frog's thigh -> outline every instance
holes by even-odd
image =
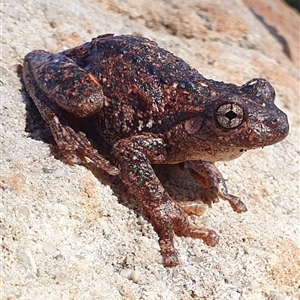
[[[70,112],[79,117],[85,117],[96,113],[100,111],[103,105],[104,97],[101,85],[94,76],[78,66],[73,60],[61,54],[54,54],[41,50],[37,50],[31,52],[25,56],[23,74],[24,78],[28,77],[32,77],[34,83],[50,100],[55,102],[60,107],[69,112]]]
[[[79,134],[70,127],[67,121],[64,117],[63,110],[56,103],[51,100],[44,90],[40,90],[40,86],[35,77],[36,73],[32,72],[31,63],[24,62],[23,78],[26,88],[42,116],[49,126],[56,142],[59,148],[68,162],[72,164],[75,163],[80,163],[86,157],[93,161],[96,165],[112,175],[117,175],[120,171],[109,163],[110,162],[105,159]]]
[[[206,244],[213,246],[218,242],[218,235],[212,230],[192,226],[189,222],[186,214],[181,211],[178,206],[167,193],[164,189],[152,168],[150,162],[157,161],[161,155],[162,158],[166,155],[166,151],[163,140],[159,138],[154,138],[150,135],[138,136],[122,140],[114,145],[112,153],[116,161],[116,165],[120,170],[120,176],[122,180],[130,189],[130,190],[142,204],[145,214],[149,216],[152,224],[159,237],[159,243],[161,248],[161,252],[166,266],[173,266],[178,264],[178,259],[173,242],[174,232],[178,235],[186,236],[203,239]]]

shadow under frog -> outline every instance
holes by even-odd
[[[213,162],[231,160],[238,157],[248,150],[266,146],[279,142],[287,136],[289,128],[286,115],[274,105],[275,92],[273,88],[265,79],[255,78],[240,86],[204,78],[199,72],[171,53],[159,47],[156,43],[145,38],[131,35],[117,36],[106,34],[80,46],[55,54],[40,50],[31,51],[24,59],[23,78],[25,87],[43,118],[49,126],[56,143],[65,160],[69,163],[86,163],[88,158],[94,167],[105,171],[110,175],[119,177],[137,199],[158,235],[164,265],[169,267],[178,265],[179,261],[173,241],[174,235],[201,238],[209,247],[218,244],[219,237],[214,230],[196,227],[189,223],[188,215],[201,215],[203,211],[198,202],[190,201],[175,202],[165,190],[152,166],[160,164],[179,164],[181,168],[187,170],[191,175],[204,189],[204,199],[209,202],[217,202],[221,198],[228,201],[236,212],[246,212],[246,207],[239,197],[229,194],[222,175],[215,166]],[[85,136],[81,132],[81,123],[87,128]],[[102,153],[96,151],[105,145],[107,149]],[[89,133],[93,132],[91,138],[97,143],[89,142]]]

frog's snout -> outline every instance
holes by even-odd
[[[268,128],[267,132],[269,136],[266,140],[268,145],[274,144],[279,142],[285,139],[287,136],[289,132],[289,127],[288,118],[286,114],[280,110],[277,110],[279,111],[275,114],[270,115],[265,121],[265,125],[267,129]]]
[[[279,116],[275,117],[276,121],[274,120],[276,123],[278,127],[278,131],[280,132],[282,139],[280,140],[282,140],[287,137],[287,136],[289,132],[289,124],[287,115],[283,112],[281,110]]]

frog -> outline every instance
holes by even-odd
[[[76,47],[55,54],[44,50],[33,50],[24,57],[22,78],[26,89],[49,128],[60,151],[66,162],[72,164],[83,163],[89,161],[112,176],[118,176],[128,189],[136,198],[143,211],[144,216],[149,220],[158,236],[163,265],[167,267],[173,267],[180,264],[179,256],[174,244],[175,235],[200,239],[208,246],[215,246],[219,240],[219,236],[215,230],[193,225],[189,219],[189,215],[202,215],[199,200],[175,201],[166,191],[154,170],[155,165],[178,165],[191,175],[191,179],[203,189],[205,201],[215,203],[222,199],[227,201],[237,213],[246,212],[247,208],[241,198],[229,193],[223,176],[216,166],[216,162],[233,160],[241,156],[246,151],[272,145],[285,139],[289,131],[288,116],[275,105],[275,90],[267,80],[262,78],[254,78],[242,85],[221,82],[206,78],[182,59],[162,48],[154,41],[138,35],[124,35],[104,34]],[[76,127],[77,122],[86,122],[95,129],[99,138],[109,145],[108,155],[102,154]]]

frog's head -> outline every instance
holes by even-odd
[[[287,116],[274,104],[275,92],[272,86],[264,79],[253,79],[239,87],[228,85],[228,90],[213,101],[211,106],[201,113],[205,116],[197,119],[187,121],[185,127],[189,132],[193,131],[194,137],[212,148],[217,152],[223,151],[237,151],[244,152],[245,150],[252,149],[274,144],[281,141],[288,135],[289,127]]]

